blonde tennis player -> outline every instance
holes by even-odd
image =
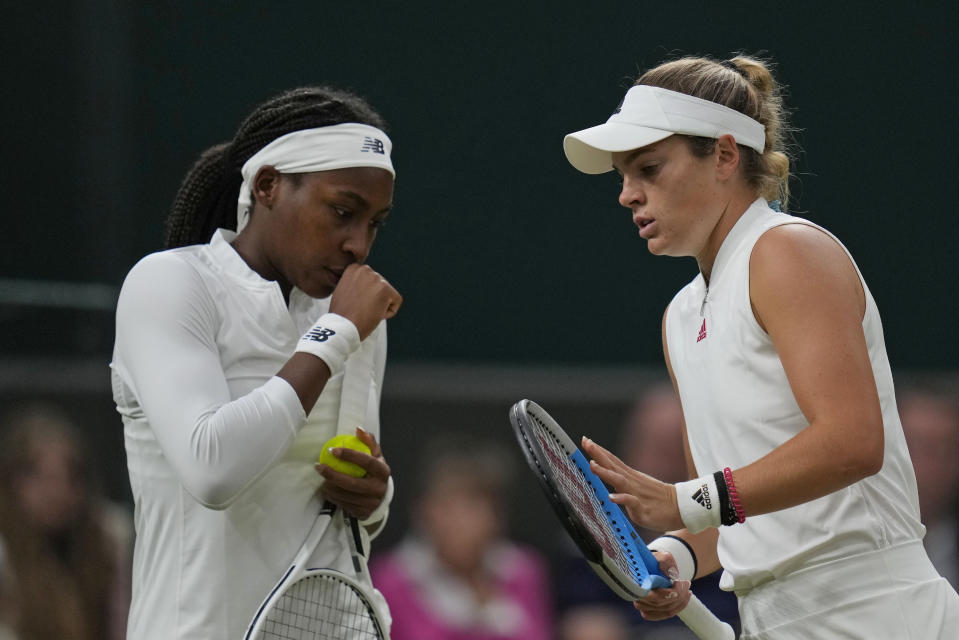
[[[308,87],[288,91],[263,103],[246,118],[231,142],[208,149],[185,177],[168,222],[167,250],[144,257],[128,274],[119,299],[112,373],[115,402],[123,418],[130,479],[135,503],[136,540],[129,638],[232,640],[242,638],[258,607],[283,575],[327,499],[365,524],[360,536],[364,548],[383,524],[392,489],[390,470],[374,437],[379,427],[376,415],[386,356],[385,320],[396,313],[403,299],[382,276],[365,264],[376,234],[392,207],[394,171],[390,158],[391,145],[380,116],[356,95],[330,88]],[[365,438],[372,454],[348,451],[342,457],[365,468],[366,476],[358,479],[315,464],[323,443],[336,432],[344,367],[363,339],[375,342]],[[348,527],[334,519],[321,537],[316,564],[353,574]]]
[[[764,62],[744,56],[721,62],[700,57],[669,61],[642,74],[606,123],[567,135],[563,147],[572,166],[588,174],[616,171],[623,177],[619,201],[628,210],[652,254],[695,257],[700,272],[668,305],[662,325],[665,357],[683,406],[689,481],[671,485],[632,469],[597,443],[583,441],[597,473],[616,489],[615,499],[638,525],[670,533],[650,544],[679,582],[636,603],[645,617],[654,620],[676,615],[688,599],[688,580],[723,568],[722,587],[738,594],[744,639],[873,638],[954,639],[959,633],[959,596],[934,570],[923,549],[915,478],[896,409],[893,384],[877,306],[850,254],[833,235],[811,222],[775,211],[769,201],[787,202],[789,166],[782,139],[785,126],[779,87]]]

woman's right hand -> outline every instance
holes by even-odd
[[[607,449],[583,436],[582,443],[583,449],[590,458],[590,468],[602,481],[613,488],[614,492],[610,494],[610,500],[624,508],[632,521],[639,526],[658,531],[670,531],[684,528],[677,502],[675,486],[661,481],[632,468]]]
[[[403,301],[402,297],[390,283],[377,272],[367,265],[355,263],[347,267],[336,287],[332,296],[330,311],[347,318],[356,326],[361,340],[365,339],[383,319],[389,319],[396,315]]]
[[[323,498],[331,501],[341,508],[350,516],[364,520],[379,508],[387,493],[391,470],[383,455],[380,445],[372,434],[357,426],[356,436],[371,449],[369,454],[345,447],[339,451],[338,459],[360,466],[366,473],[362,476],[358,477],[339,472],[321,463],[315,465],[316,472],[326,480],[320,490]]]

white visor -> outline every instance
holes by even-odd
[[[241,168],[243,180],[238,196],[237,215],[237,234],[246,226],[252,206],[251,195],[252,182],[258,171],[265,166],[271,166],[281,173],[304,173],[356,167],[376,167],[385,169],[395,176],[395,172],[390,157],[392,145],[388,136],[378,128],[360,123],[345,123],[295,131],[275,139],[257,152]]]
[[[740,112],[717,103],[682,93],[645,85],[638,85],[629,89],[619,109],[603,124],[569,134],[564,138],[564,150],[568,160],[579,171],[589,174],[601,174],[612,170],[612,153],[638,149],[675,134],[680,134],[716,138],[729,134],[740,144],[762,153],[765,145],[765,131],[762,124]]]

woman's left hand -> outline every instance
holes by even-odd
[[[322,496],[344,510],[347,514],[360,520],[369,517],[382,501],[386,494],[391,470],[384,458],[380,446],[373,435],[358,427],[356,436],[370,448],[370,454],[344,447],[337,450],[339,459],[356,464],[367,471],[361,478],[342,473],[320,463],[315,465],[315,469],[325,480],[320,490]]]
[[[593,472],[607,484],[613,487],[616,493],[611,493],[610,499],[624,508],[632,521],[639,526],[657,531],[669,531],[684,528],[678,507],[675,487],[631,468],[608,450],[584,436],[582,442],[586,452],[591,459],[590,466]]]
[[[644,619],[652,621],[663,620],[675,616],[687,606],[691,597],[690,580],[678,580],[678,569],[672,554],[660,552],[653,552],[662,572],[673,580],[672,586],[668,588],[651,590],[646,597],[634,602],[634,606],[641,614]]]

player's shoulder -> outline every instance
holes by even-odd
[[[834,235],[824,228],[805,219],[790,217],[789,219],[768,228],[757,238],[750,255],[750,268],[772,269],[791,272],[793,276],[810,267],[822,266],[823,262],[830,263],[836,261],[847,262],[850,258],[846,249]]]
[[[859,300],[858,313],[861,321],[867,302],[866,286],[852,256],[836,237],[822,227],[803,220],[803,223],[778,225],[764,233],[756,243],[749,260],[749,285],[750,299],[757,314],[764,314],[771,308],[788,308],[799,300],[811,314],[813,308],[840,309],[846,300]]]
[[[163,314],[183,311],[185,307],[205,308],[210,306],[209,279],[203,276],[203,262],[197,256],[199,247],[184,247],[152,253],[140,259],[128,273],[122,285],[118,302],[118,311],[131,307],[146,312]]]
[[[133,286],[144,286],[149,287],[161,285],[171,281],[196,280],[199,276],[198,268],[200,263],[197,257],[199,246],[191,246],[160,251],[149,254],[140,259],[129,271],[124,282],[124,287]]]

